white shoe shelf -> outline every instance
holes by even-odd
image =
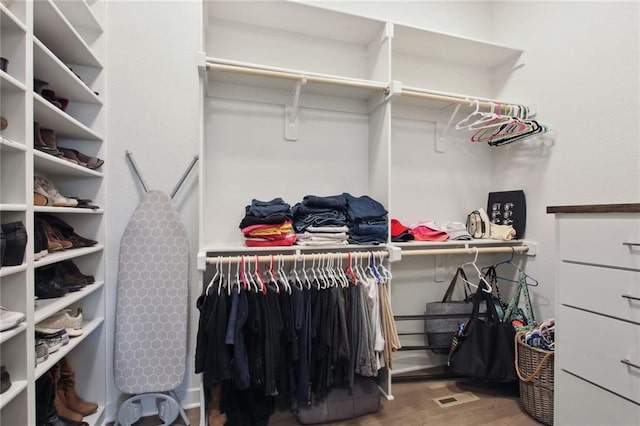
[[[103,31],[105,1],[14,0],[0,2],[0,55],[8,60],[8,70],[0,72],[0,113],[10,124],[0,132],[0,222],[22,221],[28,231],[28,241],[23,265],[0,268],[0,298],[7,309],[24,313],[27,320],[16,328],[0,333],[0,358],[10,374],[12,386],[0,396],[0,424],[23,425],[36,424],[36,380],[64,356],[76,372],[76,387],[83,398],[98,403],[102,409],[85,419],[93,425],[103,422],[107,380],[104,365],[106,357],[105,318],[105,198],[105,166],[97,170],[91,170],[34,149],[34,122],[54,130],[58,145],[101,158],[106,158],[104,91],[105,87],[104,59],[105,53],[105,39]],[[83,335],[73,339],[42,363],[35,365],[34,328],[37,323],[61,310],[83,308]],[[50,253],[39,260],[34,259],[34,215],[43,213],[56,216],[72,226],[77,234],[98,241],[97,246]],[[80,290],[55,299],[35,300],[35,269],[65,260],[73,260],[82,273],[95,276],[96,282]],[[33,175],[45,175],[62,194],[91,200],[101,208],[96,210],[33,206]],[[69,100],[66,111],[62,111],[33,90],[33,79],[46,81],[57,97]]]

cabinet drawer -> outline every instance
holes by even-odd
[[[555,393],[554,424],[565,426],[633,426],[640,425],[640,407],[628,401],[563,371],[559,371],[555,379]]]
[[[557,344],[559,368],[575,374],[640,404],[640,369],[624,364],[621,360],[626,360],[640,367],[640,325],[625,322],[567,307],[561,305],[557,325]]]
[[[558,302],[590,310],[623,319],[640,323],[640,272],[591,266],[566,263],[560,264],[558,287]]]
[[[621,267],[640,269],[640,215],[633,213],[621,214],[594,214],[574,215],[558,218],[559,234],[559,248],[560,260],[568,260]],[[638,245],[625,245],[625,243]]]

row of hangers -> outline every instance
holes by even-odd
[[[480,103],[477,99],[469,102],[469,106],[475,105],[475,109],[469,115],[458,122],[454,127],[459,130],[465,129],[476,131],[471,138],[471,142],[486,142],[492,146],[499,146],[509,144],[532,136],[539,133],[545,133],[550,130],[550,126],[540,123],[530,117],[530,109],[524,105],[494,103],[490,101],[490,111],[486,112],[480,111]]]
[[[291,283],[300,287],[310,289],[314,286],[319,290],[334,287],[344,287],[373,278],[380,284],[392,280],[392,274],[384,265],[385,252],[380,252],[377,257],[373,252],[369,252],[367,265],[361,256],[352,256],[349,252],[345,266],[340,253],[324,253],[311,255],[312,263],[308,269],[305,255],[299,263],[296,257],[289,273],[284,270],[284,255],[272,255],[269,264],[262,270],[258,256],[237,256],[236,262],[229,261],[225,277],[221,255],[216,258],[214,275],[208,284],[204,293],[208,296],[217,283],[217,293],[220,294],[224,288],[229,296],[234,288],[239,293],[242,289],[262,293],[266,295],[269,283],[278,294],[282,291],[292,292]],[[232,275],[232,267],[234,263],[237,267]]]
[[[525,272],[513,262],[515,251],[512,246],[511,258],[497,263],[496,264],[487,266],[480,269],[477,265],[478,251],[477,247],[473,247],[474,253],[474,260],[461,264],[459,267],[472,266],[477,274],[479,280],[484,283],[483,290],[489,294],[494,290],[486,278],[491,278],[492,280],[501,280],[513,283],[518,283],[520,279],[514,279],[507,276],[499,276],[497,271],[500,265],[506,265],[517,272],[518,278],[522,277],[527,285],[534,287],[539,285],[538,281]],[[461,280],[473,287],[477,288],[478,284],[473,283],[460,276]]]

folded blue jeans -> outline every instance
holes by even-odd
[[[353,222],[360,222],[372,219],[380,218],[386,216],[388,213],[382,204],[368,196],[355,197],[347,193],[345,193],[347,200],[347,211],[349,220]]]

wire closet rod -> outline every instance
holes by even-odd
[[[302,261],[300,260],[311,261],[317,260],[328,257],[335,260],[358,259],[367,259],[373,254],[378,260],[382,257],[389,257],[389,251],[383,250],[375,251],[338,252],[340,253],[330,252],[303,254],[271,255],[256,255],[252,254],[227,256],[206,257],[207,264],[220,264],[239,263],[243,256],[247,259],[254,260],[257,258],[258,262],[269,262],[272,258],[287,262]],[[511,253],[526,253],[530,248],[526,246],[506,247],[484,247],[482,248],[474,247],[439,249],[404,250],[401,256],[421,256],[455,254],[476,254]]]
[[[310,83],[321,83],[339,86],[381,91],[387,93],[389,89],[386,83],[379,83],[327,76],[322,76],[318,75],[273,68],[269,69],[228,63],[222,63],[208,59],[206,64],[208,70],[236,73],[255,76],[271,77],[296,81],[304,81]]]

